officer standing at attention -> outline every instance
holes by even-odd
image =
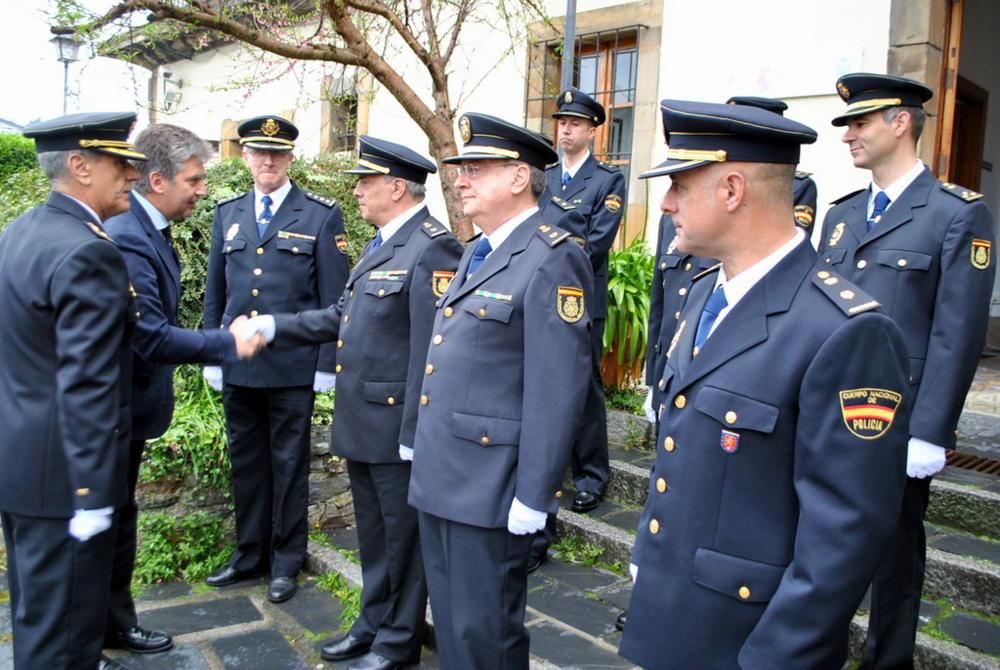
[[[15,669],[76,670],[83,668],[124,668],[119,664],[101,657],[114,552],[113,510],[127,503],[131,338],[136,311],[124,258],[100,224],[129,208],[129,192],[140,174],[129,161],[146,159],[126,140],[137,116],[133,113],[78,113],[30,125],[23,134],[34,139],[40,165],[52,187],[47,201],[12,222],[0,239],[0,391],[0,509],[7,555]]]
[[[260,331],[279,348],[337,341],[339,387],[331,437],[332,453],[347,460],[356,517],[363,581],[361,612],[348,634],[324,645],[320,653],[325,660],[338,661],[363,656],[348,668],[359,670],[390,670],[419,662],[428,594],[421,559],[416,510],[407,503],[417,413],[423,378],[435,371],[425,363],[437,303],[453,278],[463,247],[438,220],[432,217],[423,202],[427,175],[438,170],[432,162],[405,146],[368,136],[360,137],[358,164],[344,173],[360,175],[354,192],[363,218],[379,230],[348,279],[345,292],[337,306],[290,315],[262,315],[235,326],[242,340]]]
[[[565,225],[574,221],[564,216],[564,210],[572,208],[582,214],[583,230],[568,229],[571,234],[581,239],[590,258],[594,276],[594,294],[591,318],[592,378],[581,425],[574,444],[571,462],[572,474],[577,493],[572,504],[572,511],[584,513],[591,511],[599,505],[609,477],[609,463],[604,389],[600,371],[603,347],[604,324],[607,310],[608,255],[616,237],[623,214],[626,187],[624,175],[617,167],[596,160],[589,149],[597,128],[606,121],[606,111],[596,100],[574,87],[560,93],[558,111],[552,115],[557,121],[557,143],[563,154],[562,160],[546,169],[546,192],[539,201],[543,216],[551,223]]]
[[[466,249],[453,282],[438,303],[419,403],[409,501],[418,510],[424,561],[442,669],[528,668],[529,644],[524,618],[531,534],[543,528],[548,513],[557,511],[556,492],[566,469],[591,374],[587,306],[594,275],[586,254],[567,232],[548,224],[538,211],[538,199],[545,187],[544,167],[554,161],[555,153],[541,136],[496,117],[470,113],[460,118],[459,129],[465,146],[462,154],[443,161],[456,164],[454,179],[466,214],[484,233]]]
[[[671,175],[671,184],[660,208],[673,217],[679,250],[701,257],[719,258],[718,267],[695,278],[671,345],[663,377],[656,459],[632,557],[634,586],[620,654],[640,666],[659,669],[780,668],[791,670],[839,670],[846,660],[849,624],[891,536],[902,495],[907,416],[905,343],[893,321],[877,311],[878,302],[818,262],[814,249],[792,217],[792,176],[802,144],[814,142],[817,133],[804,125],[753,107],[665,100],[660,102],[668,146],[666,161],[641,177]]]
[[[141,316],[135,326],[132,389],[132,428],[129,446],[128,502],[115,512],[117,534],[105,646],[140,653],[164,652],[173,645],[168,634],[139,627],[131,591],[136,549],[136,517],[135,493],[145,441],[161,436],[169,426],[174,406],[173,364],[185,362],[220,362],[227,357],[236,360],[237,344],[248,354],[252,347],[236,340],[232,334],[220,329],[189,331],[178,326],[181,270],[170,229],[171,222],[186,220],[206,191],[204,161],[211,155],[206,144],[188,130],[163,123],[143,130],[135,140],[135,148],[149,159],[138,163],[140,177],[131,194],[129,210],[108,220],[105,227],[123,254]]]
[[[860,668],[911,668],[922,587],[926,551],[923,518],[927,507],[931,477],[945,465],[945,450],[955,447],[957,423],[984,344],[995,269],[993,258],[993,218],[981,195],[959,186],[939,182],[918,157],[917,144],[926,117],[921,105],[933,96],[931,90],[917,81],[886,75],[859,73],[840,77],[836,90],[848,105],[844,113],[832,120],[835,126],[847,126],[842,140],[848,145],[855,166],[871,171],[872,186],[839,199],[825,217],[819,256],[879,300],[903,332],[909,353],[907,393],[913,398],[906,469],[906,488],[895,537],[873,582],[868,634]]]
[[[229,441],[238,546],[230,560],[205,580],[217,588],[270,570],[271,579],[266,597],[274,603],[290,599],[297,589],[297,575],[304,560],[307,542],[308,473],[311,421],[315,392],[332,389],[336,370],[336,345],[332,342],[322,346],[306,346],[280,351],[266,351],[251,360],[204,368],[209,384],[222,389]],[[347,244],[340,209],[333,202],[301,190],[287,178],[298,128],[278,116],[262,116],[243,121],[238,128],[244,157],[255,182],[252,192],[219,203],[215,214],[206,283],[204,326],[227,328],[236,316],[324,308],[337,302],[348,275]]]

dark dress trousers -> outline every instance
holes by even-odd
[[[909,434],[938,446],[954,449],[958,420],[985,341],[995,269],[992,251],[994,240],[992,215],[980,195],[954,185],[942,184],[926,168],[890,206],[870,233],[866,230],[868,189],[841,198],[826,215],[820,246],[820,257],[880,301],[886,314],[900,326],[909,352],[909,391],[914,400]],[[912,667],[913,646],[922,589],[926,547],[923,524],[931,478],[908,480],[898,531],[874,582],[869,630],[862,667],[876,668]]]
[[[715,284],[716,272],[703,273],[693,284],[667,359],[655,461],[632,560],[639,568],[619,653],[646,668],[839,670],[846,660],[849,624],[892,533],[902,496],[907,428],[905,346],[898,329],[861,290],[819,265],[809,241],[805,239],[746,293],[694,355],[693,345],[700,314]]]
[[[129,396],[132,322],[135,318],[125,261],[93,215],[68,196],[53,192],[47,202],[13,221],[0,238],[0,364],[0,508],[7,551],[15,667],[74,670],[97,667],[103,640],[114,540],[112,529],[81,543],[68,534],[68,522],[77,509],[117,508],[127,502],[126,478],[130,411]]]
[[[363,577],[362,608],[350,631],[359,640],[370,641],[373,652],[402,664],[419,658],[427,599],[416,512],[407,502],[411,464],[399,459],[399,445],[413,447],[421,385],[426,374],[425,363],[437,301],[452,280],[463,249],[456,239],[423,207],[376,250],[363,256],[351,273],[341,302],[326,309],[276,316],[274,348],[337,341],[340,370],[331,442],[331,453],[347,459],[356,517]]]
[[[566,469],[590,377],[589,318],[585,306],[594,276],[585,253],[569,239],[569,233],[547,224],[538,212],[519,224],[464,282],[475,245],[468,246],[452,284],[440,301],[434,321],[419,403],[409,500],[420,512],[421,542],[442,668],[527,668],[528,636],[523,624],[530,535],[514,536],[506,528],[513,497],[531,509],[553,513],[557,507],[556,492]]]
[[[296,576],[304,559],[307,539],[308,472],[311,418],[314,396],[312,386],[316,370],[336,373],[336,344],[263,351],[251,360],[223,363],[223,403],[227,420],[237,531],[237,548],[229,564],[242,574],[270,569],[272,576]],[[300,311],[327,307],[337,302],[349,274],[341,210],[332,202],[302,191],[294,184],[261,237],[258,233],[253,191],[219,204],[216,210],[208,268],[204,312],[205,327],[227,327],[236,316]]]
[[[161,436],[169,426],[174,408],[173,370],[176,363],[221,363],[226,356],[235,357],[232,334],[222,330],[191,331],[178,326],[178,311],[181,288],[179,259],[171,241],[155,227],[142,205],[132,196],[129,211],[108,220],[104,227],[123,253],[140,315],[135,327],[131,408],[132,412],[128,476],[129,499],[116,513],[117,538],[109,610],[108,631],[124,630],[138,624],[131,594],[131,582],[136,552],[136,516],[135,492],[145,441]]]

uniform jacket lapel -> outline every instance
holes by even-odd
[[[351,287],[363,274],[376,267],[393,258],[398,248],[404,246],[408,241],[410,237],[416,230],[420,223],[429,218],[429,211],[425,206],[404,223],[390,239],[379,247],[375,252],[366,254],[358,261],[347,282],[347,286]]]
[[[299,220],[305,204],[305,196],[293,182],[290,190],[265,230],[261,240],[262,245],[276,235],[278,231],[287,228]]]
[[[526,248],[541,221],[541,213],[536,213],[518,225],[508,238],[496,250],[495,248],[470,277],[463,282],[471,257],[475,245],[470,243],[459,265],[455,280],[444,299],[444,304],[449,304],[472,291],[492,276],[506,268],[512,257]]]
[[[52,191],[47,200],[48,205],[54,207],[82,220],[90,222],[101,226],[101,222],[92,214],[74,199],[57,191]]]
[[[237,221],[231,222],[224,222],[224,228],[223,232],[228,236],[228,231],[233,222],[238,222],[243,236],[249,241],[254,244],[259,243],[260,239],[257,228],[255,208],[255,192],[252,188],[247,194],[240,199],[236,206],[236,215]]]
[[[914,219],[915,211],[926,206],[928,202],[931,187],[936,183],[936,179],[932,176],[929,170],[925,167],[918,177],[907,187],[895,202],[891,204],[865,241],[866,242],[876,239]]]
[[[168,242],[161,231],[157,229],[143,206],[133,197],[131,211],[149,239],[150,243],[157,253],[175,285],[179,284],[180,278],[180,272],[179,261],[175,250]]]
[[[596,158],[591,154],[584,162],[574,176],[561,196],[565,201],[572,202],[572,198],[584,191],[587,187],[588,181],[593,175],[596,168]]]

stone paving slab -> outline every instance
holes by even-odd
[[[235,597],[220,597],[219,599],[147,610],[141,613],[142,626],[156,630],[168,631],[173,635],[180,635],[253,622],[263,621],[263,616],[247,595]]]
[[[292,648],[279,632],[272,630],[266,630],[219,638],[211,642],[212,646],[227,670],[306,670],[310,667]]]
[[[122,652],[111,652],[107,654],[124,664],[132,670],[212,670],[212,666],[208,663],[198,647],[191,645],[178,645],[167,652],[149,655],[139,655]]]
[[[934,536],[928,538],[928,545],[940,550],[953,554],[989,561],[1000,565],[1000,542],[983,539],[955,531],[937,529],[938,531]]]
[[[549,621],[541,621],[529,627],[531,653],[564,670],[609,670],[619,668],[635,668],[632,664],[617,655],[615,650],[604,645],[595,645],[592,641]]]
[[[550,584],[528,593],[528,606],[565,624],[594,637],[603,637],[615,632],[614,621],[618,614],[618,609],[596,599],[589,598],[579,591],[571,590],[556,584]]]
[[[964,614],[957,614],[946,619],[940,623],[940,628],[946,633],[959,642],[973,649],[1000,657],[1000,626],[987,621]],[[1000,667],[1000,658],[997,658],[997,667]]]

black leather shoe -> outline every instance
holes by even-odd
[[[122,649],[139,654],[151,654],[166,651],[173,646],[172,637],[162,632],[146,629],[137,625],[123,630],[108,632],[105,637],[104,648]]]
[[[267,593],[268,600],[273,603],[282,603],[292,598],[296,593],[298,588],[297,581],[295,576],[279,576],[271,579]]]
[[[616,619],[615,624],[615,628],[620,631],[623,631],[625,627],[627,619],[627,610],[620,613]]]
[[[392,660],[381,656],[375,652],[371,651],[353,663],[347,666],[347,670],[398,670],[415,665],[418,661],[408,662],[404,663]]]
[[[350,659],[367,653],[371,646],[371,641],[364,641],[350,634],[348,634],[340,638],[331,641],[325,644],[321,649],[321,656],[324,660],[333,661],[338,661]]]
[[[576,494],[571,507],[572,511],[580,513],[587,513],[597,508],[601,501],[601,495],[594,493],[585,491],[581,491]]]
[[[249,577],[249,575],[240,572],[234,567],[230,565],[226,565],[210,574],[205,580],[208,585],[214,587],[221,587],[233,584],[241,580]]]
[[[529,561],[527,567],[527,573],[530,574],[537,570],[546,560],[548,554],[542,554],[539,556],[530,556]]]
[[[102,655],[98,666],[98,670],[130,670],[129,666],[126,666],[114,660]]]

